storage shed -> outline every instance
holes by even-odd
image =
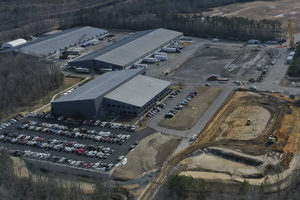
[[[6,48],[11,48],[19,46],[27,43],[28,42],[24,39],[20,38],[21,39],[18,39],[4,43],[2,44],[1,48],[5,49]]]

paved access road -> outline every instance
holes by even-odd
[[[268,70],[267,75],[264,80],[260,83],[250,84],[244,88],[248,88],[252,85],[257,86],[257,89],[263,91],[273,91],[280,92],[286,95],[291,93],[300,94],[300,89],[298,88],[286,87],[281,85],[281,81],[285,75],[288,68],[288,64],[285,64],[287,55],[290,52],[286,49],[279,49],[281,56],[276,59],[276,64]],[[229,82],[225,85],[225,89],[223,91],[216,99],[198,121],[193,128],[185,133],[184,132],[185,136],[190,136],[195,131],[196,134],[200,133],[206,125],[226,99],[234,90],[236,86]],[[142,193],[138,199],[140,200],[145,198],[149,199],[153,199],[155,195],[160,188],[166,178],[168,174],[173,169],[169,169],[166,165],[160,169],[161,173],[157,175],[157,178],[164,177],[161,183],[149,184]],[[183,149],[190,145],[187,139],[183,139],[175,151],[173,155],[179,152]],[[162,129],[158,126],[155,125],[154,121],[150,124],[154,129],[159,130],[170,132],[171,130]],[[296,34],[294,37],[298,39],[296,41],[300,40],[300,34]],[[175,130],[175,135],[181,134],[176,131]],[[199,80],[192,80],[197,82]],[[242,80],[246,82],[248,80]]]

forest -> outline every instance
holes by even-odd
[[[100,8],[108,6],[123,0],[8,0],[0,0],[0,43],[2,43],[20,37],[25,38],[30,35],[40,35],[48,31],[61,28],[70,28],[77,25],[77,21],[79,16],[86,12],[85,10],[93,8]]]
[[[279,189],[277,192],[270,192],[270,187],[263,183],[260,185],[255,186],[250,184],[249,182],[245,180],[242,182],[231,183],[227,182],[218,182],[220,183],[204,181],[200,179],[195,179],[191,177],[175,175],[171,175],[168,179],[168,183],[161,189],[158,196],[161,198],[167,199],[168,198],[173,200],[196,199],[202,200],[206,199],[217,200],[253,200],[257,199],[262,200],[299,200],[299,172],[294,173],[294,181],[288,189],[284,190],[280,190],[280,183],[274,187],[276,187]]]
[[[59,174],[50,174],[46,172],[42,172],[38,169],[35,169],[36,173],[34,174],[29,174],[27,178],[26,176],[22,177],[17,176],[14,171],[13,162],[10,157],[8,153],[4,151],[0,151],[0,200],[7,200],[118,200],[125,196],[129,200],[133,198],[128,192],[117,185],[112,185],[110,186],[103,184],[103,180],[99,180],[95,181],[95,189],[94,193],[87,194],[83,192],[76,178],[72,176]],[[66,182],[69,182],[68,186],[66,186]]]
[[[300,49],[299,45],[298,45],[295,51],[295,54],[291,63],[288,70],[288,75],[292,77],[300,77]]]
[[[6,1],[0,0],[0,39],[0,43],[19,37],[24,37],[30,35],[39,35],[45,32],[61,28],[68,28],[80,25],[90,25],[103,28],[112,28],[138,30],[161,27],[175,29],[191,35],[206,37],[214,37],[245,40],[250,39],[274,40],[281,36],[277,33],[281,27],[280,22],[265,20],[258,21],[241,18],[211,17],[205,17],[201,16],[202,12],[217,6],[221,6],[237,2],[246,2],[247,0],[166,0],[97,0],[72,0],[68,1],[64,0],[40,0],[18,0]]]
[[[281,23],[277,21],[267,20],[253,20],[239,17],[201,16],[202,11],[220,4],[225,4],[233,1],[195,1],[191,0],[183,2],[184,1],[175,1],[170,0],[162,1],[154,0],[150,1],[144,0],[133,0],[126,4],[118,4],[112,7],[100,10],[92,9],[85,15],[80,20],[82,24],[88,24],[95,26],[136,30],[141,30],[162,27],[184,32],[186,35],[190,35],[208,38],[215,37],[236,40],[243,40],[256,39],[264,41],[280,39],[281,35],[277,31],[281,29]]]
[[[32,105],[35,102],[48,94],[48,92],[53,90],[59,87],[63,82],[63,75],[58,66],[54,65],[52,62],[43,60],[35,57],[21,54],[13,55],[15,54],[2,54],[0,57],[0,111],[0,119],[7,117],[11,113],[17,111],[19,107]]]

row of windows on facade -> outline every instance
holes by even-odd
[[[109,106],[120,108],[121,106],[120,105],[116,105],[112,104],[113,105],[107,104],[107,107],[111,107]],[[132,106],[127,106],[128,109],[134,109],[134,107]],[[122,108],[126,108],[127,107],[123,105]]]
[[[137,113],[136,112],[132,112],[128,111],[129,112],[123,111],[123,114],[127,114],[131,115],[132,114],[136,115]]]

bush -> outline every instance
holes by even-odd
[[[288,75],[292,77],[300,77],[300,48],[299,45],[296,49],[295,54],[291,63],[288,69]]]
[[[194,179],[191,177],[185,176],[173,175],[169,177],[169,185],[170,189],[176,193],[176,194],[180,196],[184,196],[189,192],[187,191],[191,190],[194,182]]]

